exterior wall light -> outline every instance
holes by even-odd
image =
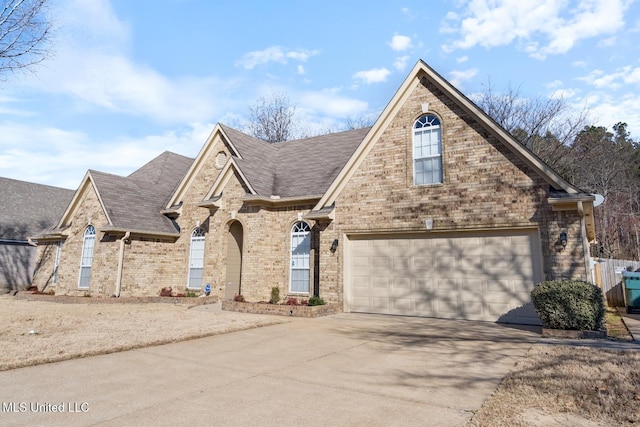
[[[564,232],[561,232],[559,237],[559,241],[563,248],[567,246],[567,233],[563,231]]]
[[[337,249],[338,245],[338,239],[334,239],[331,245],[330,249],[331,253],[335,253]]]

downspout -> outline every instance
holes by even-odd
[[[583,247],[585,268],[585,276],[589,282],[593,283],[593,280],[590,267],[591,265],[590,249],[586,231],[586,226],[584,210],[583,204],[582,200],[577,202],[578,212],[580,217],[581,233]]]
[[[125,244],[130,237],[130,231],[127,231],[123,237],[119,241],[120,245],[118,265],[117,272],[116,284],[115,297],[119,297],[121,292],[122,276],[124,257]]]
[[[37,247],[38,246],[37,243],[34,242],[32,237],[28,237],[27,240],[28,244],[31,246]]]

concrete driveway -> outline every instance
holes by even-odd
[[[488,323],[357,314],[341,314],[317,319],[294,319],[287,323],[173,344],[8,371],[0,373],[0,425],[23,426],[46,425],[84,426],[218,425],[311,426],[462,426],[491,394],[516,362],[540,337],[536,333]]]

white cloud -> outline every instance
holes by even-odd
[[[404,51],[412,47],[412,41],[410,37],[401,35],[394,35],[391,41],[387,44],[395,51]]]
[[[397,70],[403,73],[406,69],[411,56],[402,56],[396,58],[393,64],[393,67]]]
[[[565,99],[565,100],[573,97],[576,95],[577,91],[573,89],[556,89],[550,94],[550,98],[555,99]]]
[[[288,50],[280,46],[272,46],[262,50],[249,52],[243,55],[235,64],[249,70],[258,66],[272,62],[283,64],[287,64],[289,59],[290,60],[305,62],[312,56],[318,55],[320,51],[314,50]]]
[[[443,23],[441,32],[446,33],[456,32],[460,38],[442,46],[445,52],[451,52],[457,49],[468,49],[478,45],[489,48],[507,45],[517,41],[521,43],[521,48],[535,58],[544,59],[547,55],[566,53],[577,43],[582,40],[606,34],[612,34],[624,26],[624,14],[630,3],[623,0],[594,0],[572,1],[566,0],[541,2],[537,0],[466,0],[458,3],[458,7],[466,12],[461,16],[453,13],[448,14]]]
[[[590,114],[595,120],[594,124],[604,126],[611,130],[614,124],[618,122],[624,122],[628,124],[628,129],[633,139],[640,140],[640,105],[637,101],[637,97],[634,93],[620,95],[618,94],[611,94],[609,91],[593,92],[579,102],[586,102],[587,106],[590,110]]]
[[[374,69],[356,72],[353,76],[353,78],[367,84],[377,83],[384,82],[391,73],[392,72],[385,68],[376,68]]]
[[[459,64],[463,63],[468,61],[468,56],[464,56],[456,58],[456,62]]]
[[[68,0],[56,12],[60,27],[57,34],[60,38],[55,57],[39,70],[37,76],[29,76],[20,84],[42,92],[69,96],[84,103],[83,107],[104,109],[108,112],[125,113],[148,118],[165,123],[181,123],[185,121],[209,121],[220,108],[219,103],[212,103],[212,99],[222,100],[236,84],[233,80],[223,81],[209,76],[197,77],[184,76],[170,79],[149,65],[132,60],[129,55],[131,36],[128,26],[118,19],[107,1],[94,1]]]
[[[363,101],[347,97],[340,95],[340,88],[334,88],[321,91],[307,92],[302,93],[299,97],[300,103],[303,109],[316,111],[318,113],[329,116],[333,118],[342,118],[360,115],[366,113],[368,109],[368,103]]]
[[[640,84],[640,67],[624,66],[608,74],[601,70],[597,69],[584,76],[577,79],[583,81],[592,86],[599,88],[611,90],[620,88],[624,85],[636,85]]]
[[[451,71],[449,74],[449,82],[459,89],[463,84],[464,82],[469,80],[476,76],[478,72],[476,68],[462,71]]]
[[[96,170],[126,176],[166,150],[189,156],[195,156],[213,128],[213,124],[193,123],[180,132],[173,131],[158,135],[147,136],[140,139],[124,138],[112,141],[93,141],[87,134],[77,131],[70,131],[49,127],[42,128],[14,123],[0,123],[0,132],[7,143],[0,142],[0,167],[5,177],[68,188],[75,189],[88,169]]]

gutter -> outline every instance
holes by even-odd
[[[585,218],[584,206],[582,201],[577,201],[578,212],[580,217],[581,235],[584,255],[585,271],[586,276],[587,280],[593,283],[591,271],[590,266],[591,264],[590,249],[587,236],[587,232]]]
[[[117,272],[116,284],[115,297],[119,297],[121,292],[122,276],[123,267],[124,259],[125,243],[129,240],[130,236],[130,231],[127,231],[123,237],[119,241],[120,246]]]

